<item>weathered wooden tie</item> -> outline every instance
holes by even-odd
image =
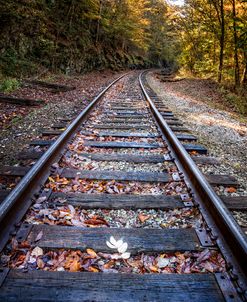
[[[145,143],[127,142],[113,142],[95,141],[85,141],[84,144],[84,146],[96,147],[101,148],[143,148],[147,149],[154,148],[159,148],[163,147],[163,145],[158,143]]]
[[[143,275],[122,273],[118,274],[112,273],[99,273],[77,272],[78,273],[62,272],[35,271],[23,272],[20,270],[10,270],[4,282],[0,292],[0,300],[7,302],[18,301],[41,302],[39,301],[59,302],[77,301],[84,302],[93,301],[102,302],[106,301],[111,302],[124,302],[149,301],[164,302],[164,296],[166,301],[182,302],[209,302],[214,301],[221,302],[225,301],[214,274],[149,274]]]
[[[152,182],[168,182],[170,179],[168,173],[164,172],[132,172],[118,171],[96,170],[81,170],[66,168],[64,168],[60,174],[61,177],[70,178],[92,179],[97,180],[108,180],[129,181]]]
[[[32,146],[49,146],[51,145],[56,141],[52,140],[33,140],[35,141],[31,141],[29,144]]]
[[[112,236],[117,239],[121,238],[128,243],[128,251],[133,254],[142,253],[174,252],[179,251],[192,251],[201,250],[200,242],[197,236],[196,230],[192,228],[184,229],[142,229],[138,228],[133,229],[123,228],[86,228],[65,226],[51,225],[53,226],[42,224],[44,225],[29,225],[26,229],[30,232],[27,236],[27,238],[22,238],[22,240],[26,240],[32,244],[35,243],[38,234],[42,231],[43,235],[37,245],[42,248],[54,249],[63,248],[84,250],[88,248],[92,248],[96,251],[112,253],[112,249],[106,245],[106,241]],[[17,240],[21,240],[17,232]],[[24,224],[22,228],[26,228]]]
[[[207,154],[207,149],[203,146],[199,145],[187,144],[183,144],[183,146],[187,152],[193,152],[193,151],[198,153],[199,154]]]
[[[104,209],[157,209],[168,210],[178,208],[182,208],[186,206],[182,201],[180,196],[151,195],[115,194],[95,194],[73,193],[68,193],[52,192],[48,200],[53,204],[61,205],[60,200],[63,200],[63,204],[70,204],[75,206],[79,206],[85,209],[103,208]]]
[[[146,130],[150,130],[152,129],[151,126],[146,125],[134,124],[127,124],[123,125],[117,124],[118,125],[106,124],[93,124],[94,128],[99,129],[108,129],[125,130],[135,129]]]
[[[131,132],[120,132],[106,131],[102,131],[98,133],[99,136],[106,137],[110,136],[113,137],[133,137],[150,138],[156,138],[161,136],[158,134],[153,133],[149,133]]]
[[[134,154],[123,154],[113,153],[109,154],[105,153],[80,153],[80,158],[86,157],[84,158],[89,159],[96,161],[116,161],[121,162],[121,161],[125,162],[142,163],[161,163],[165,161],[167,161],[167,157],[166,160],[163,155],[157,154],[146,155]]]

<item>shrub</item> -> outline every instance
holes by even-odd
[[[10,78],[3,80],[1,84],[0,85],[0,91],[7,92],[11,92],[19,88],[20,87],[20,83],[17,79],[13,79]]]

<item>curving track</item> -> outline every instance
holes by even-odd
[[[161,102],[145,81],[145,73],[133,72],[116,80],[97,97],[91,103],[63,132],[49,129],[42,134],[48,139],[32,142],[29,149],[22,158],[22,165],[18,167],[5,167],[0,174],[5,177],[6,189],[10,187],[11,177],[24,176],[0,205],[1,260],[0,281],[1,286],[0,301],[225,301],[244,301],[246,285],[247,247],[245,235],[235,222],[222,200],[214,192],[211,185],[235,185],[234,178],[211,175],[202,175],[196,164],[209,164],[215,161],[205,155],[208,151],[202,146],[195,144],[196,140]],[[127,253],[123,247],[119,252],[107,243],[111,236],[128,244]],[[27,166],[28,158],[38,159],[34,166]],[[61,125],[54,127],[60,129],[66,125]]]

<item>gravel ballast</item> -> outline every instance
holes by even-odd
[[[235,176],[238,180],[240,185],[236,192],[232,193],[228,192],[227,188],[220,188],[220,194],[237,196],[238,195],[247,195],[247,134],[247,125],[241,121],[237,115],[226,111],[215,108],[212,99],[212,104],[203,102],[199,99],[192,98],[185,96],[178,95],[175,86],[168,88],[169,83],[161,83],[154,75],[149,73],[147,78],[149,84],[162,100],[167,107],[172,110],[176,117],[180,118],[183,123],[192,133],[198,137],[198,142],[208,148],[209,155],[215,157],[220,161],[220,165],[214,166],[200,166],[199,168],[205,173],[226,174]],[[247,213],[235,211],[234,215],[242,226],[247,224]]]

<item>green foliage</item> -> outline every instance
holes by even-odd
[[[6,0],[0,6],[0,67],[3,75],[21,77],[34,72],[41,67],[53,70],[84,72],[91,69],[112,68],[117,69],[134,65],[138,66],[148,64],[156,65],[160,62],[174,60],[175,58],[170,50],[173,38],[170,38],[167,44],[169,27],[167,23],[167,6],[163,0],[63,0],[59,1],[49,0],[24,0],[20,1]]]
[[[244,89],[240,89],[236,92],[234,93],[228,90],[225,90],[224,88],[223,92],[226,99],[234,108],[236,111],[246,116],[247,114],[247,95],[245,90]]]
[[[216,79],[219,71],[222,27],[222,22],[220,12],[221,0],[187,0],[183,7],[174,9],[174,13],[177,17],[175,22],[176,26],[176,31],[180,33],[179,38],[182,49],[179,60],[182,66],[186,67],[191,73],[197,76],[212,77]],[[247,63],[247,33],[246,8],[241,0],[222,0],[223,6],[224,20],[225,32],[224,30],[223,59],[223,67],[222,74],[224,83],[231,84],[236,83],[236,71],[241,79],[243,78]],[[233,3],[235,3],[236,9],[236,18],[233,17]],[[234,38],[234,27],[236,31],[236,41]],[[236,55],[238,60],[238,68],[236,65]]]
[[[11,92],[19,88],[20,86],[20,82],[16,79],[6,78],[8,79],[3,80],[0,84],[0,91],[5,92]]]

